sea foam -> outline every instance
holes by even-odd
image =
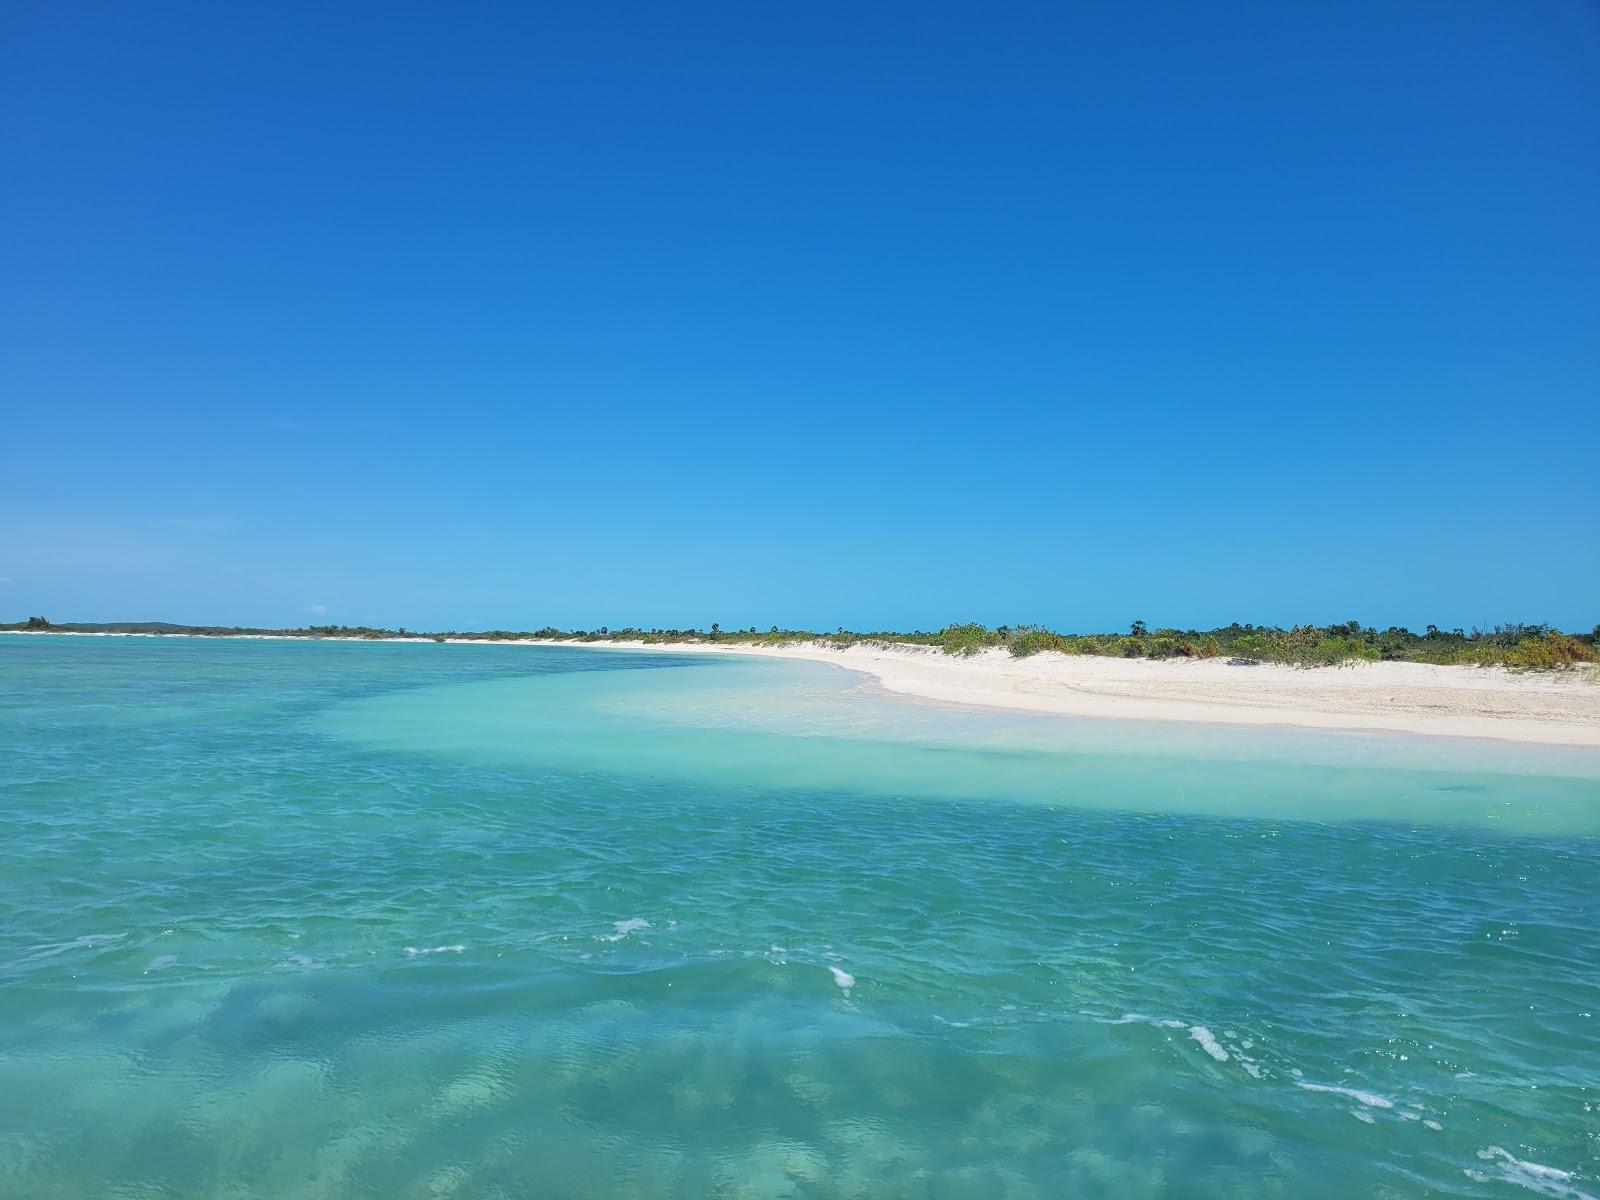
[[[1205,1052],[1218,1062],[1226,1062],[1230,1059],[1228,1052],[1222,1047],[1208,1028],[1200,1025],[1196,1025],[1189,1028],[1190,1035],[1201,1047]]]
[[[1596,1200],[1595,1196],[1573,1186],[1573,1173],[1531,1161],[1519,1159],[1500,1146],[1491,1146],[1477,1152],[1476,1157],[1494,1168],[1494,1174],[1468,1167],[1463,1171],[1468,1177],[1480,1182],[1498,1181],[1512,1184],[1561,1200]]]
[[[1383,1109],[1390,1109],[1394,1107],[1394,1102],[1388,1098],[1371,1092],[1337,1086],[1318,1084],[1298,1079],[1296,1086],[1307,1091],[1338,1095],[1353,1099],[1366,1106]]]

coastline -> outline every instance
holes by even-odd
[[[1238,666],[1221,659],[1125,659],[1046,652],[1019,659],[998,648],[960,657],[926,646],[864,642],[845,647],[811,641],[771,646],[744,644],[548,641],[492,641],[448,638],[451,644],[538,646],[692,654],[728,654],[825,662],[868,676],[889,691],[913,700],[1068,716],[1256,726],[1275,726],[1501,740],[1524,744],[1600,748],[1600,670],[1589,668],[1541,672],[1514,672],[1498,667],[1444,666],[1403,662],[1360,663],[1311,669],[1269,664]],[[21,636],[124,637],[165,638],[195,636],[169,633],[4,631]],[[266,634],[225,635],[257,640],[433,642],[434,638],[308,638]]]
[[[816,642],[770,647],[741,645],[555,642],[570,646],[687,653],[737,654],[827,662],[871,677],[887,690],[913,699],[1066,716],[1396,733],[1462,738],[1486,738],[1536,745],[1600,747],[1600,671],[1514,672],[1499,667],[1447,666],[1400,662],[1359,663],[1313,669],[1269,664],[1235,666],[1222,659],[1129,659],[1045,653],[1016,659],[1000,648],[959,657],[928,646],[861,643],[842,648]]]

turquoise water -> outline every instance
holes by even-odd
[[[909,704],[826,665],[539,647],[0,637],[0,1197],[1107,1197],[1600,1196],[1600,755],[1475,743],[1013,716]]]

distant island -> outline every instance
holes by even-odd
[[[0,632],[168,635],[198,637],[263,637],[359,640],[626,643],[650,645],[703,644],[762,647],[817,643],[844,648],[864,644],[928,646],[959,656],[999,648],[1020,659],[1046,650],[1072,655],[1136,659],[1216,659],[1313,667],[1379,661],[1551,670],[1600,661],[1600,624],[1587,633],[1568,633],[1546,624],[1501,624],[1487,630],[1441,629],[1430,624],[1422,634],[1395,625],[1382,630],[1353,621],[1335,625],[1263,626],[1236,623],[1209,630],[1151,628],[1135,620],[1126,633],[1060,633],[1038,625],[988,627],[975,623],[949,624],[936,631],[820,631],[754,627],[728,630],[713,622],[708,629],[619,628],[456,631],[416,631],[365,626],[321,625],[282,629],[188,625],[164,622],[56,623],[36,615],[15,623],[0,623]]]

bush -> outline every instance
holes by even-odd
[[[1043,651],[1051,650],[1060,652],[1065,649],[1063,637],[1038,626],[1018,626],[1006,646],[1013,657],[1027,657]]]
[[[970,655],[988,647],[1000,644],[1002,640],[1000,633],[988,631],[982,624],[969,623],[946,626],[937,636],[935,641],[947,654]]]
[[[1238,638],[1233,642],[1232,651],[1234,657],[1253,661],[1280,661],[1279,649],[1268,637],[1265,633],[1251,633]]]
[[[1591,663],[1597,660],[1596,651],[1578,638],[1551,630],[1542,637],[1523,637],[1514,646],[1500,652],[1499,662],[1508,667],[1527,669],[1565,669],[1580,663]]]
[[[1159,635],[1147,640],[1145,647],[1145,656],[1154,659],[1164,659],[1179,654],[1179,643],[1172,637]]]
[[[1326,666],[1358,661],[1372,661],[1380,658],[1379,649],[1350,636],[1324,637],[1300,650],[1299,655],[1295,660],[1298,665],[1313,666]]]

